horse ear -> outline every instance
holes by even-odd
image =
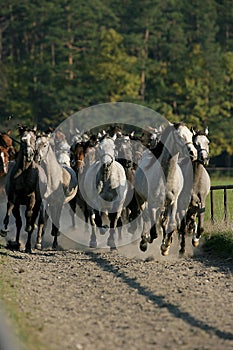
[[[33,131],[37,131],[37,125],[34,125],[33,130]]]
[[[209,133],[208,127],[206,127],[204,132],[205,132],[206,137]]]
[[[192,126],[191,129],[190,129],[194,136],[196,134],[195,130]]]

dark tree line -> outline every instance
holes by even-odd
[[[13,114],[15,125],[18,121],[31,124],[37,124],[41,129],[51,125],[57,127],[66,117],[86,107],[100,103],[120,101],[131,102],[144,105],[157,111],[171,121],[184,121],[191,125],[202,129],[208,125],[210,132],[212,154],[216,155],[225,152],[233,155],[233,83],[233,4],[231,0],[199,0],[193,1],[175,0],[50,0],[5,0],[0,9],[0,107],[1,129],[7,128],[9,124],[7,117]]]

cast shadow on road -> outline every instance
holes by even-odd
[[[202,321],[197,319],[187,312],[182,311],[179,307],[170,303],[166,302],[165,297],[156,295],[150,290],[146,287],[142,285],[134,279],[129,277],[125,272],[121,271],[111,263],[108,259],[104,258],[93,252],[85,252],[91,259],[94,262],[103,270],[107,272],[110,272],[120,279],[125,283],[131,288],[137,290],[137,292],[151,301],[155,305],[161,308],[167,308],[168,311],[177,318],[181,319],[193,327],[199,328],[207,332],[211,332],[219,338],[227,340],[233,340],[233,333],[227,332],[222,331],[216,328],[209,325]]]

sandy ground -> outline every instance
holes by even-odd
[[[175,237],[169,257],[161,257],[159,248],[162,238],[157,239],[144,254],[139,251],[137,237],[132,240],[126,231],[125,245],[119,246],[118,251],[111,251],[107,248],[95,249],[81,249],[80,242],[86,246],[90,236],[79,226],[74,230],[69,228],[68,218],[66,214],[62,219],[62,233],[59,239],[60,251],[50,250],[51,238],[48,231],[45,237],[44,251],[33,250],[33,254],[25,254],[23,250],[26,236],[22,234],[21,252],[13,252],[5,249],[6,238],[0,238],[0,271],[1,279],[10,284],[15,291],[15,300],[30,326],[30,330],[40,342],[46,350],[74,349],[85,350],[153,350],[157,349],[182,350],[220,350],[233,348],[233,310],[232,306],[233,294],[233,281],[232,277],[233,261],[229,259],[221,259],[197,248],[194,252],[188,239],[188,252],[181,258],[178,253],[178,241]],[[6,205],[3,195],[0,202],[0,223],[2,221]],[[12,218],[8,238],[14,238],[14,220]],[[38,348],[36,343],[25,350],[34,350]]]

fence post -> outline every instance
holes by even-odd
[[[210,193],[211,211],[211,221],[213,225],[214,223],[214,197],[213,192],[214,192],[212,188],[210,191]]]
[[[227,190],[228,189],[224,188],[224,219],[226,223],[228,219],[227,206]]]

